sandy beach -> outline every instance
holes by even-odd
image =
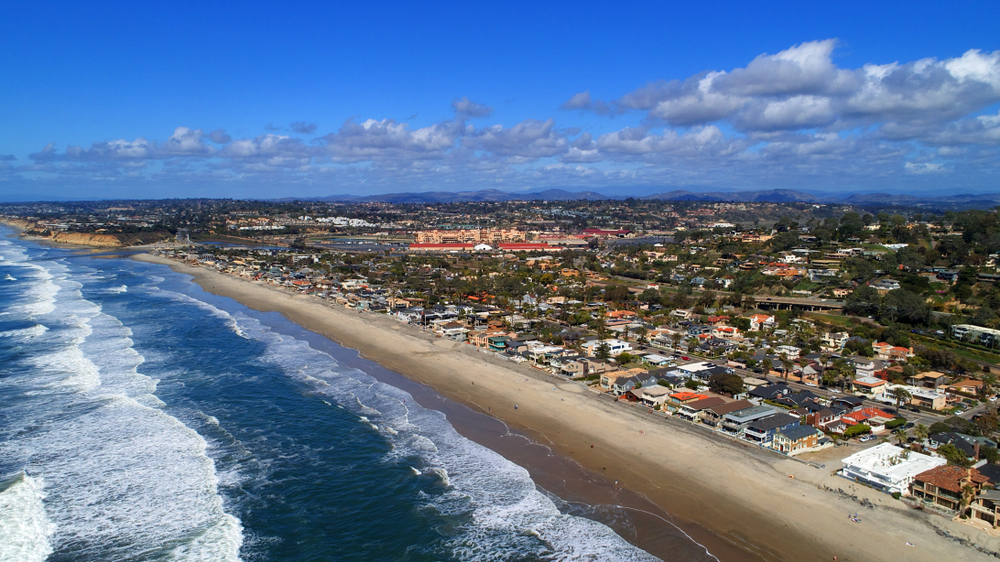
[[[643,497],[689,525],[694,539],[710,546],[703,535],[709,532],[729,546],[711,549],[720,559],[807,560],[986,560],[993,557],[959,541],[978,544],[990,553],[1000,551],[1000,539],[946,518],[914,511],[889,496],[853,484],[835,475],[840,459],[854,451],[843,448],[813,454],[821,468],[727,440],[679,421],[648,414],[646,409],[619,404],[576,383],[490,357],[465,344],[444,340],[381,315],[352,311],[320,299],[151,255],[137,255],[134,259],[166,264],[178,272],[189,274],[206,291],[233,299],[258,311],[276,311],[303,327],[353,349],[390,370],[432,388],[444,396],[498,419],[597,475]],[[863,521],[855,524],[847,515],[857,512]],[[862,506],[865,499],[875,507]]]

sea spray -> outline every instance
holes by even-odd
[[[49,540],[56,527],[46,516],[43,501],[45,497],[43,480],[31,478],[22,472],[4,482],[0,482],[0,561],[40,562],[46,559],[53,551]]]

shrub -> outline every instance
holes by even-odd
[[[901,499],[901,493],[899,492],[893,492],[892,495],[893,498],[898,500]]]
[[[898,417],[890,421],[885,424],[885,429],[892,430],[905,425],[908,421],[902,417]]]
[[[871,432],[870,426],[863,424],[857,424],[845,430],[844,435],[844,439],[849,439],[856,436],[866,434]]]

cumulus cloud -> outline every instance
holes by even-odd
[[[563,110],[570,110],[591,111],[599,115],[615,115],[623,113],[625,109],[621,107],[618,102],[609,103],[601,100],[592,100],[589,90],[574,95],[568,100],[558,107]]]
[[[451,104],[452,108],[460,119],[483,117],[489,116],[493,111],[492,107],[477,103],[471,100],[467,97],[463,97],[453,100]]]
[[[348,119],[337,132],[321,137],[326,143],[326,154],[338,159],[348,161],[383,160],[394,158],[409,158],[414,159],[441,158],[454,146],[459,135],[463,129],[458,124],[438,124],[411,130],[407,124],[388,119],[379,120],[369,119],[359,123],[353,119]]]
[[[232,141],[232,137],[226,133],[224,129],[217,129],[209,133],[209,138],[213,143],[220,144],[226,144]]]
[[[906,173],[919,175],[924,174],[934,174],[947,172],[947,169],[943,167],[943,165],[939,163],[922,163],[906,162],[905,167]]]
[[[500,156],[511,156],[523,158],[536,158],[554,156],[561,153],[566,149],[567,143],[566,139],[555,130],[555,121],[551,119],[540,121],[530,119],[508,128],[498,125],[484,128],[476,133],[472,138],[474,146]]]
[[[947,123],[1000,102],[1000,51],[989,53],[971,49],[960,57],[941,60],[930,58],[904,63],[868,64],[858,69],[839,68],[833,61],[836,40],[805,42],[775,54],[761,54],[743,68],[703,72],[687,79],[655,82],[626,94],[610,104],[646,112],[649,118],[678,128],[724,122],[745,133],[765,131],[815,129],[846,130],[858,127],[883,128],[882,136],[897,140],[928,139]],[[565,103],[563,108],[596,110],[588,92],[582,92]]]
[[[310,123],[303,121],[299,121],[291,123],[290,127],[293,132],[300,134],[313,134],[318,130],[318,125],[314,123]]]
[[[503,186],[577,185],[590,188],[614,185],[729,185],[735,187],[865,187],[932,185],[944,178],[963,185],[993,187],[1000,157],[1000,54],[971,50],[956,58],[868,64],[858,68],[842,68],[835,63],[836,40],[806,42],[773,54],[762,54],[737,69],[704,71],[688,78],[655,81],[610,101],[594,99],[589,89],[573,95],[559,106],[561,110],[614,116],[631,111],[640,117],[631,127],[587,129],[572,121],[576,115],[564,114],[569,123],[545,117],[475,125],[472,120],[492,117],[494,108],[460,96],[449,103],[455,117],[422,126],[411,125],[408,119],[351,117],[335,131],[306,143],[288,134],[313,135],[317,125],[303,121],[291,124],[284,134],[271,124],[263,135],[235,140],[221,128],[205,134],[202,129],[178,127],[164,140],[105,140],[59,150],[51,143],[29,156],[31,163],[16,165],[10,157],[0,157],[5,179],[21,174],[57,178],[86,178],[96,181],[144,178],[154,181],[244,181],[255,176],[266,177],[269,185],[279,181],[416,190]]]

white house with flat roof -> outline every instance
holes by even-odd
[[[856,453],[842,460],[844,467],[838,472],[841,476],[873,487],[890,494],[898,492],[908,496],[909,486],[915,476],[927,470],[948,464],[946,460],[903,449],[889,443],[883,443]]]
[[[947,404],[947,398],[945,394],[930,388],[918,387],[910,385],[891,384],[887,384],[882,387],[879,393],[874,396],[875,400],[885,404],[894,405],[897,403],[897,399],[892,393],[896,388],[901,388],[907,391],[910,395],[909,404],[925,407],[935,410],[939,410],[945,408]]]
[[[588,355],[592,356],[596,355],[597,348],[602,343],[606,343],[608,346],[610,354],[612,357],[624,352],[631,351],[632,349],[630,343],[616,339],[609,339],[605,340],[592,340],[584,343],[582,346]]]

